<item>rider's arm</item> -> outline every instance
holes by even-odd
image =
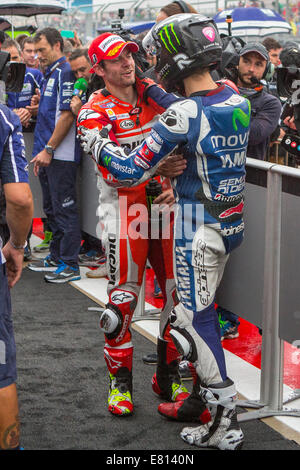
[[[83,144],[87,141],[88,150],[93,152],[94,157],[97,162],[108,170],[119,182],[125,186],[129,186],[139,184],[146,180],[153,175],[159,162],[173,152],[178,145],[184,145],[188,140],[188,134],[190,122],[190,118],[196,118],[198,113],[197,106],[193,101],[186,100],[174,104],[161,116],[159,120],[154,126],[150,134],[144,142],[138,147],[128,154],[123,148],[119,147],[105,136],[95,136],[88,133],[82,138]]]

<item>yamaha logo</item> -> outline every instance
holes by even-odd
[[[131,120],[123,120],[125,121],[121,121],[120,126],[123,129],[132,129],[134,126],[134,122]]]

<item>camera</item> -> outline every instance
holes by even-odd
[[[118,9],[118,19],[115,20],[111,20],[110,27],[110,28],[105,27],[97,29],[97,32],[101,34],[105,32],[109,32],[117,34],[121,36],[126,40],[129,40],[130,36],[130,34],[135,34],[129,29],[124,29],[122,22],[122,18],[123,19],[125,14],[125,10],[123,9]]]
[[[281,143],[281,147],[283,148],[298,161],[300,160],[300,50],[296,42],[285,47],[280,54],[280,58],[282,66],[277,68],[277,90],[280,97],[286,99],[286,100],[281,117],[282,123],[287,116],[293,116],[296,129],[295,131],[289,127],[285,128],[286,133]]]
[[[119,35],[126,41],[132,40],[131,35],[134,35],[134,32],[132,30],[124,28],[122,21],[124,17],[125,13],[125,9],[118,9],[118,19],[111,21],[110,25],[110,29],[106,28],[100,28],[96,30],[100,34],[106,32],[114,33]],[[139,45],[140,51],[134,54],[134,59],[137,67],[144,73],[149,67],[141,41],[134,39],[133,40]]]
[[[4,51],[0,51],[0,81],[4,82],[5,86],[6,92],[21,92],[23,86],[26,68],[26,64],[15,62],[10,62],[10,54]]]

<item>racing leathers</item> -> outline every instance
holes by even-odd
[[[110,375],[115,377],[120,370],[132,371],[133,345],[131,339],[130,324],[137,302],[144,275],[147,259],[153,268],[163,294],[163,310],[160,317],[160,344],[158,349],[164,357],[168,364],[178,362],[179,355],[169,334],[169,314],[175,302],[175,284],[172,261],[173,253],[173,219],[162,228],[162,233],[154,239],[148,236],[149,223],[145,188],[147,184],[147,179],[133,188],[127,188],[119,184],[108,169],[101,165],[99,169],[101,174],[101,187],[98,211],[102,222],[102,242],[106,252],[108,277],[109,277],[108,289],[109,301],[100,319],[100,325],[105,334],[105,342],[104,355]],[[81,129],[94,129],[98,132],[110,124],[109,138],[121,149],[128,152],[138,146],[149,134],[160,113],[164,111],[170,103],[177,99],[175,96],[166,94],[162,89],[155,85],[152,93],[162,104],[164,108],[152,101],[146,102],[143,96],[143,87],[137,88],[138,96],[136,107],[122,101],[111,95],[107,89],[100,90],[93,95],[87,104],[82,107],[78,117],[78,124]],[[171,393],[168,399],[183,398],[189,394],[174,389],[175,394]],[[166,189],[171,186],[169,180],[165,179],[162,183]],[[163,178],[156,177],[160,182]]]
[[[201,383],[208,387],[224,384],[224,389],[233,391],[228,381],[224,354],[220,338],[220,330],[214,304],[216,290],[222,277],[225,265],[230,252],[242,242],[244,230],[243,216],[246,154],[248,140],[250,119],[250,102],[226,85],[221,85],[217,88],[206,92],[193,93],[189,98],[172,104],[154,125],[150,134],[143,143],[128,155],[109,141],[103,133],[94,140],[91,148],[95,159],[122,184],[127,186],[139,184],[154,174],[160,161],[180,146],[187,161],[187,167],[183,174],[173,181],[177,202],[177,210],[174,236],[175,242],[176,284],[179,303],[173,310],[171,317],[172,335],[181,351],[189,361],[193,363]]]

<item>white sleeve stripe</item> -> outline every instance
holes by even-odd
[[[35,83],[38,89],[40,86],[35,77],[31,72],[28,72],[27,75],[31,77],[33,79],[34,83],[34,85]]]
[[[11,161],[15,177],[15,181],[18,182],[19,182],[19,177],[17,169],[13,147],[13,140],[11,135],[9,138],[9,145],[11,157]]]
[[[12,136],[9,136],[9,147],[10,151],[11,159],[12,166],[16,182],[19,182],[19,177],[17,169],[17,166],[14,153],[13,146],[13,141]],[[8,120],[2,110],[0,110],[0,112],[3,118],[12,131],[14,130],[14,127],[12,123],[8,121]]]

